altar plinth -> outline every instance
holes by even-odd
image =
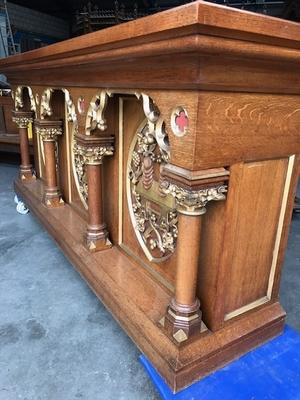
[[[1,72],[6,74],[14,92],[14,113],[31,113],[34,125],[35,163],[36,179],[16,179],[15,190],[55,239],[85,280],[175,392],[282,332],[285,318],[278,296],[281,272],[300,167],[300,28],[299,24],[198,1],[187,5],[0,61]],[[21,147],[21,154],[27,151],[27,143]]]

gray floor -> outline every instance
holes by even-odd
[[[68,262],[52,240],[31,214],[23,216],[16,213],[13,198],[12,182],[16,172],[16,167],[0,163],[0,400],[111,400],[160,399],[138,360],[139,352],[131,341],[123,332]],[[288,323],[300,331],[300,215],[293,220],[282,283],[281,297],[283,305],[288,312]]]

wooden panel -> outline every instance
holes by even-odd
[[[228,276],[227,280],[228,284],[226,293],[225,310],[227,314],[248,304],[261,299],[267,296],[268,287],[279,217],[287,170],[288,159],[280,159],[235,165],[231,170],[232,178],[238,177],[236,184],[230,188],[228,196],[228,208],[233,202],[232,215],[228,216],[230,220],[230,227],[224,239],[226,246],[230,246],[231,262],[227,272]]]
[[[110,239],[114,245],[118,245],[119,219],[119,206],[118,202],[119,190],[119,177],[118,173],[119,165],[120,140],[119,133],[119,121],[118,117],[119,109],[119,100],[117,96],[115,96],[109,99],[105,115],[108,127],[109,133],[115,136],[114,155],[105,157],[103,163],[103,198],[105,222],[106,221]]]
[[[216,92],[212,93],[199,93],[199,113],[198,117],[201,122],[198,126],[195,161],[194,169],[208,168],[218,166],[232,165],[241,161],[252,161],[278,157],[279,158],[287,157],[291,154],[300,153],[300,143],[298,137],[300,122],[300,106],[298,97],[294,96],[255,94],[244,94]]]
[[[201,307],[203,314],[203,319],[208,328],[214,331],[223,321],[223,314],[218,309],[218,294],[219,282],[224,282],[224,277],[220,268],[220,259],[222,254],[224,243],[224,232],[226,219],[225,214],[226,202],[212,202],[209,206],[208,212],[202,217],[203,219],[201,241],[201,247],[199,263],[198,284],[198,295],[201,302]]]

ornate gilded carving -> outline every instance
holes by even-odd
[[[85,110],[85,98],[83,96],[79,96],[77,103],[77,108],[80,115],[84,114]]]
[[[41,137],[43,141],[56,141],[57,137],[57,136],[62,135],[63,132],[62,127],[44,127],[36,126],[35,129],[36,129],[36,133]]]
[[[144,113],[148,121],[148,126],[149,132],[153,134],[157,143],[162,151],[169,157],[170,153],[170,148],[169,143],[168,136],[165,129],[165,125],[163,120],[160,115],[159,110],[155,103],[150,97],[143,93],[134,93],[138,99],[142,99]]]
[[[29,124],[33,122],[33,118],[27,117],[21,117],[13,116],[12,119],[12,121],[16,123],[19,128],[28,128]]]
[[[79,151],[77,143],[75,140],[73,143],[73,169],[77,188],[81,199],[85,207],[87,209],[88,191],[87,178],[86,174],[84,156],[80,150]]]
[[[67,121],[72,122],[78,121],[77,120],[77,118],[76,109],[69,91],[67,89],[63,88],[47,88],[43,93],[41,97],[41,101],[40,110],[41,119],[44,119],[46,117],[51,116],[53,115],[53,111],[51,105],[51,98],[54,91],[55,90],[59,90],[63,92],[64,94],[66,107],[67,107],[66,111],[66,115]]]
[[[208,202],[213,201],[218,201],[226,199],[225,194],[227,191],[227,187],[224,185],[217,185],[219,186],[205,188],[194,191],[185,189],[169,182],[164,179],[160,184],[160,192],[164,195],[172,195],[175,199],[178,211],[185,214],[192,215],[200,215],[205,214],[206,210],[205,206]]]
[[[67,119],[69,122],[73,122],[77,121],[77,116],[75,106],[68,90],[63,88],[62,91],[64,92],[66,105],[67,107]]]
[[[76,151],[77,153],[83,161],[84,164],[95,165],[103,164],[102,163],[104,157],[107,156],[113,155],[114,150],[113,146],[99,146],[87,147],[77,144],[77,148]]]
[[[178,222],[176,210],[168,211],[164,217],[159,212],[155,212],[147,203],[143,205],[141,195],[133,191],[134,200],[133,207],[136,223],[136,228],[141,234],[144,240],[148,245],[151,251],[157,249],[164,255],[168,253],[168,252],[173,253],[175,249],[176,240],[178,232],[177,225]]]
[[[137,237],[146,255],[150,261],[162,261],[169,257],[175,250],[177,234],[177,213],[170,204],[165,203],[159,192],[158,187],[159,174],[160,166],[168,161],[168,155],[164,150],[159,147],[155,137],[155,131],[150,129],[147,121],[142,128],[138,131],[133,143],[129,158],[128,173],[129,182],[128,191],[128,202],[131,216]]]
[[[19,111],[24,108],[23,91],[25,88],[29,91],[28,92],[30,103],[30,110],[35,112],[36,110],[36,106],[35,101],[32,90],[30,87],[26,86],[18,86],[15,91],[13,98],[14,98],[15,110],[17,111]]]
[[[101,91],[99,95],[98,93],[91,102],[88,110],[86,124],[86,135],[90,135],[93,130],[98,129],[104,132],[107,128],[106,120],[104,116],[105,110],[107,106],[108,98],[112,96],[109,92]]]
[[[41,105],[40,114],[42,119],[43,119],[48,116],[51,116],[53,113],[50,103],[52,92],[53,94],[53,89],[51,88],[47,88],[43,93],[41,97]]]
[[[17,110],[17,111],[23,108],[24,104],[23,102],[22,89],[24,89],[20,86],[18,86],[15,91],[14,96],[15,106],[15,110]]]

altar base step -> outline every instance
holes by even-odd
[[[161,396],[163,400],[189,400],[193,399],[202,400],[248,400],[252,399],[263,400],[300,400],[300,334],[289,327],[286,326],[283,334],[264,345],[254,350],[223,368],[207,377],[193,384],[187,388],[174,395],[170,389],[149,361],[144,355],[140,355],[140,360]]]
[[[18,178],[15,182],[15,193],[23,199],[27,207],[42,223],[47,230],[56,241],[73,265],[98,297],[140,349],[150,360],[165,378],[172,391],[177,392],[229,362],[281,333],[284,325],[285,313],[278,302],[271,302],[262,307],[225,324],[223,328],[216,332],[207,330],[200,333],[187,345],[179,346],[166,335],[159,323],[166,310],[173,293],[167,288],[156,282],[148,272],[139,265],[116,245],[106,250],[91,253],[85,246],[86,230],[86,221],[79,216],[70,205],[66,204],[62,207],[47,208],[43,203],[44,184],[40,179],[24,184]]]

